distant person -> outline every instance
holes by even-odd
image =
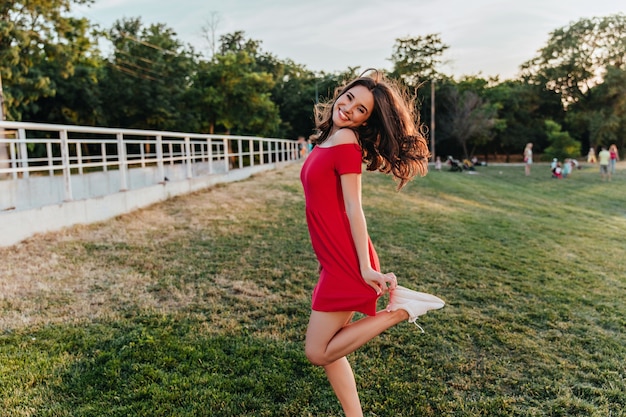
[[[427,174],[429,151],[419,122],[413,111],[414,104],[393,81],[385,78],[381,72],[375,71],[371,77],[362,75],[336,91],[333,99],[315,106],[315,122],[320,134],[315,147],[300,170],[305,197],[307,222],[312,245],[320,265],[319,278],[312,295],[312,309],[305,339],[305,353],[311,363],[324,368],[328,379],[347,417],[363,417],[355,379],[347,356],[389,328],[408,319],[410,323],[430,310],[444,307],[444,302],[435,296],[410,290],[398,285],[395,273],[382,273],[378,258],[369,236],[361,201],[361,182],[363,162],[369,170],[392,174],[401,189],[412,177]],[[376,312],[378,298],[389,292],[389,302],[386,309]],[[355,311],[366,315],[353,322]]]
[[[619,155],[617,147],[615,144],[611,144],[609,148],[610,157],[609,164],[609,170],[612,176],[615,174],[616,164],[619,159]]]
[[[298,147],[299,153],[299,158],[305,158],[308,152],[307,144],[304,136],[299,136],[297,140]]]
[[[531,171],[531,167],[533,163],[533,150],[532,152],[533,144],[528,142],[523,152],[523,156],[525,165],[525,176],[529,176]]]
[[[559,163],[558,159],[557,158],[553,158],[550,168],[552,172],[553,172],[555,168],[556,168]]]
[[[592,145],[588,152],[587,158],[587,162],[590,163],[594,164],[597,163],[595,152],[595,151]]]
[[[441,171],[442,167],[442,162],[440,156],[437,156],[435,162],[435,170],[440,171]]]
[[[562,174],[563,178],[567,178],[571,173],[573,168],[572,160],[570,158],[566,158],[564,161],[564,163],[562,169]]]
[[[563,176],[562,171],[562,167],[561,163],[557,161],[552,170],[552,177],[557,179],[561,179]]]
[[[608,181],[611,181],[611,173],[609,169],[610,159],[610,153],[605,146],[602,146],[602,150],[599,152],[598,157],[600,165],[600,171],[603,182],[608,176]]]
[[[309,153],[313,150],[314,144],[318,137],[317,135],[313,134],[311,134],[308,138],[307,143],[308,153]]]

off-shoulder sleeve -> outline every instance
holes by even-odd
[[[353,173],[362,174],[362,157],[361,148],[356,144],[347,144],[345,145],[336,146],[335,161],[335,169],[338,175]]]

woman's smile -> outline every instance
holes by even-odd
[[[333,122],[337,128],[346,127],[354,128],[360,126],[368,120],[374,107],[374,100],[372,92],[366,87],[358,85],[348,90],[337,99],[334,106]]]

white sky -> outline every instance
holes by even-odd
[[[96,0],[90,8],[74,6],[75,13],[108,30],[117,19],[140,17],[145,27],[153,23],[163,23],[176,32],[178,40],[192,45],[196,51],[206,53],[210,49],[202,36],[202,27],[207,25],[213,12],[219,16],[216,36],[244,30],[246,38],[261,41],[262,50],[273,54],[279,59],[289,59],[314,71],[332,72],[345,70],[349,67],[392,69],[390,59],[395,39],[439,33],[444,44],[451,46],[442,58],[449,62],[440,70],[456,77],[463,75],[500,76],[501,80],[515,77],[522,63],[534,57],[538,49],[546,45],[551,31],[568,25],[582,18],[600,17],[626,12],[626,3],[618,0],[364,0],[353,1],[320,0]]]

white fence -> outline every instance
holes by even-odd
[[[282,139],[88,127],[0,121],[0,246],[13,244],[35,233],[55,230],[69,225],[103,220],[176,195],[207,187],[215,183],[244,178],[256,172],[275,168],[281,164],[293,162],[299,158],[298,145],[295,141]]]

